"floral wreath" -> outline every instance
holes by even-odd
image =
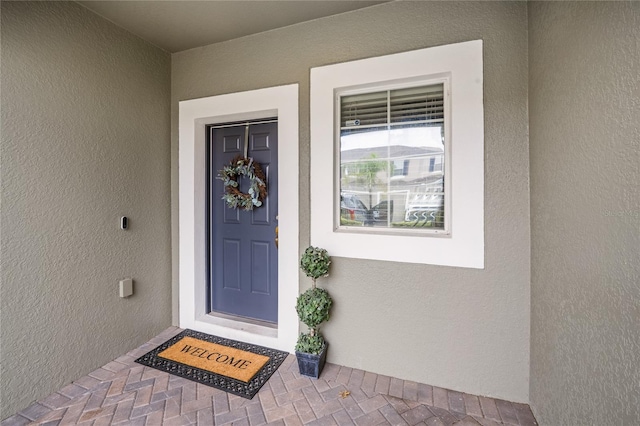
[[[254,162],[252,158],[237,156],[219,172],[217,178],[223,181],[225,192],[222,198],[226,203],[229,208],[242,208],[245,210],[252,210],[256,207],[260,207],[267,196],[266,179],[263,171],[259,163]],[[250,186],[247,193],[240,192],[238,181],[239,176],[246,176],[250,181]]]

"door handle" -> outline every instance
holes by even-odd
[[[275,229],[275,243],[277,249],[278,247],[278,226],[276,226]]]

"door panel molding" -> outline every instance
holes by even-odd
[[[225,268],[223,276],[223,287],[226,289],[237,290],[239,291],[241,287],[240,282],[240,276],[241,272],[239,267],[240,263],[240,240],[236,239],[224,239],[222,243],[223,249],[223,262],[232,265],[237,265],[236,269],[230,268]]]
[[[271,295],[267,277],[269,277],[271,273],[270,247],[273,243],[270,241],[253,241],[251,249],[252,260],[251,281],[250,287],[252,293],[264,295]]]

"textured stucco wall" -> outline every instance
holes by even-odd
[[[1,418],[7,417],[42,397],[137,346],[171,324],[170,164],[170,55],[111,24],[72,2],[2,2],[1,32],[2,201],[1,218]],[[133,277],[135,294],[127,299],[118,298],[118,278]],[[129,231],[119,230],[118,219],[125,214],[132,220]]]
[[[640,2],[530,2],[529,7],[530,118],[532,274],[531,406],[541,425],[639,425],[640,418]]]
[[[485,216],[486,269],[480,270],[335,258],[331,277],[325,283],[336,301],[332,319],[323,330],[330,344],[329,360],[343,365],[468,392],[527,402],[529,385],[529,304],[530,262],[527,111],[527,10],[524,2],[395,2],[172,55],[172,149],[173,235],[177,236],[178,101],[214,95],[292,83],[300,83],[300,250],[309,243],[309,71],[311,67],[474,39],[484,39],[485,155]],[[174,295],[178,289],[176,247],[178,238],[174,238]],[[174,297],[174,322],[177,317],[178,299]],[[301,278],[304,287],[309,281]]]

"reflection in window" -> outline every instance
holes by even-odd
[[[385,228],[444,229],[445,142],[444,83],[430,85],[365,93],[342,95],[340,99],[340,226],[367,226]]]

